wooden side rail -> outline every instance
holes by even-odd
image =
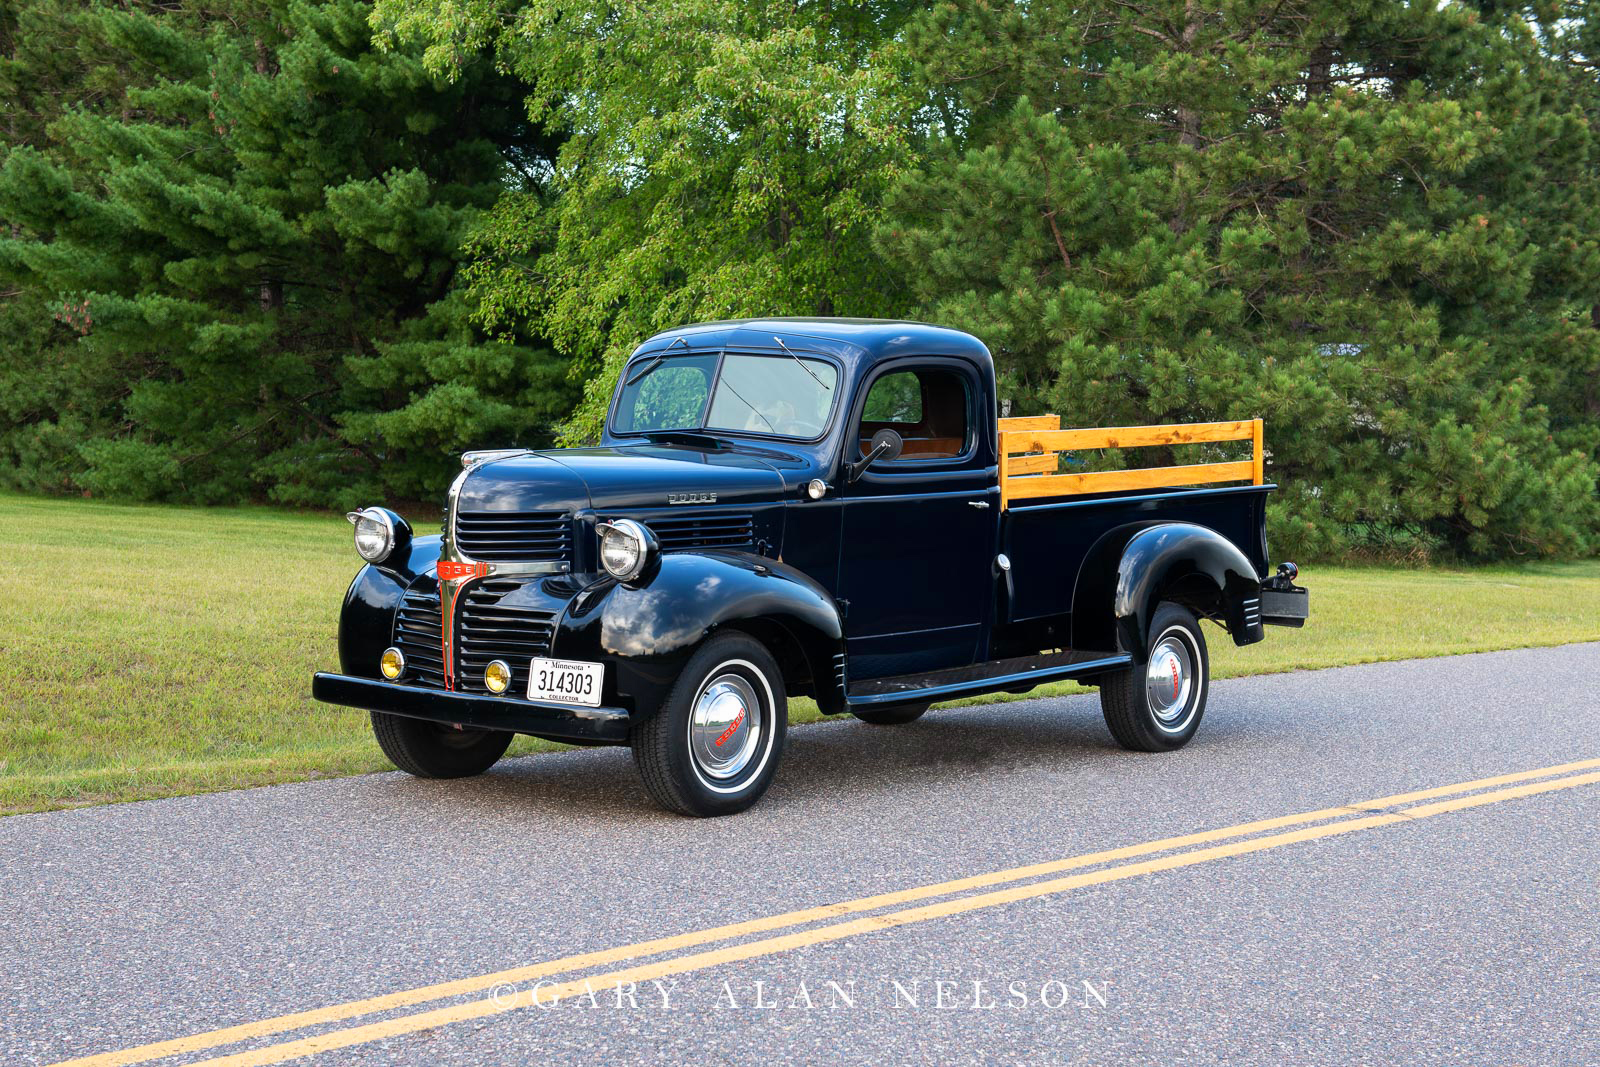
[[[1057,415],[1000,420],[1000,484],[1002,509],[1015,500],[1114,491],[1191,486],[1228,481],[1247,481],[1259,485],[1264,483],[1263,423],[1260,419],[1229,422],[1062,430]],[[1246,460],[1103,472],[1057,473],[1060,452],[1091,449],[1159,446],[1230,441],[1252,441],[1252,457]]]
[[[1008,474],[1026,474],[1055,473],[1058,468],[1058,456],[1053,453],[1007,456],[1003,465]],[[1038,416],[1003,418],[998,420],[1001,435],[1010,432],[1060,431],[1060,415],[1047,414]]]
[[[1026,417],[999,418],[999,429],[1002,433],[1013,431],[1060,431],[1060,417],[1056,415],[1042,415]]]

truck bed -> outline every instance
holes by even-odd
[[[1265,529],[1265,503],[1272,484],[1143,493],[1130,493],[1049,501],[1010,508],[1001,516],[1000,545],[1012,563],[1015,589],[1009,622],[1020,622],[1061,613],[1064,591],[1071,591],[1081,568],[1099,538],[1114,529],[1135,523],[1188,522],[1214,529],[1241,548],[1263,578],[1268,568]]]
[[[1061,429],[1058,415],[999,420],[1001,515],[1000,545],[1012,565],[1014,590],[1008,622],[1021,622],[1061,614],[1064,589],[1069,591],[1098,539],[1113,529],[1138,524],[1182,521],[1211,528],[1238,545],[1263,578],[1268,566],[1265,526],[1265,496],[1275,487],[1264,482],[1263,420],[1136,427]],[[1250,457],[1192,464],[1109,471],[1062,472],[1072,453],[1093,449],[1162,447],[1249,441]],[[1241,481],[1249,484],[1219,486],[1215,483]]]

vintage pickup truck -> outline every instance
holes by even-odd
[[[1201,618],[1219,624],[1240,646],[1262,640],[1264,624],[1302,625],[1309,600],[1289,562],[1268,576],[1261,421],[1064,431],[1055,416],[998,419],[992,355],[973,335],[925,324],[882,320],[772,319],[695,324],[647,339],[624,365],[601,442],[592,448],[469,452],[446,498],[442,536],[418,536],[398,514],[378,506],[352,513],[357,551],[367,562],[347,592],[338,629],[341,672],[314,676],[316,699],[369,710],[379,746],[398,767],[420,777],[477,775],[498,761],[516,732],[578,744],[630,744],[648,792],[667,809],[699,817],[743,811],[766,791],[784,750],[789,695],[874,724],[909,724],[933,702],[1072,679],[1098,686],[1105,719],[1117,743],[1143,752],[1176,749],[1193,737],[1205,710],[1210,675]],[[1088,450],[1194,445],[1207,462],[1129,470],[1085,470]]]

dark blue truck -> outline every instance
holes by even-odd
[[[933,325],[882,320],[772,319],[696,324],[647,339],[624,365],[600,445],[579,449],[469,452],[447,495],[443,536],[418,536],[399,515],[378,506],[350,514],[363,566],[346,594],[339,626],[340,673],[317,673],[312,689],[318,700],[369,710],[377,742],[398,767],[423,778],[475,775],[495,764],[516,732],[578,744],[630,744],[649,793],[666,808],[698,817],[743,811],[766,791],[783,753],[789,695],[811,696],[824,711],[879,724],[911,723],[938,701],[1071,679],[1098,686],[1107,725],[1119,745],[1146,752],[1179,748],[1197,731],[1210,684],[1204,618],[1242,645],[1262,640],[1265,624],[1303,625],[1309,601],[1292,564],[1268,564],[1261,422],[1063,430],[1054,416],[998,419],[993,359],[976,337]],[[1094,449],[1198,446],[1206,463],[1097,472],[1072,461]]]

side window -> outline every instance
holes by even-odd
[[[966,451],[970,434],[968,385],[966,377],[950,369],[930,368],[922,370],[893,372],[877,379],[868,391],[859,432],[859,445],[864,455],[874,433],[883,428],[893,429],[905,442],[899,461],[909,462],[955,458]]]
[[[876,424],[914,425],[922,420],[922,397],[920,383],[915,373],[907,371],[888,374],[878,379],[869,392],[864,409],[864,421]]]

